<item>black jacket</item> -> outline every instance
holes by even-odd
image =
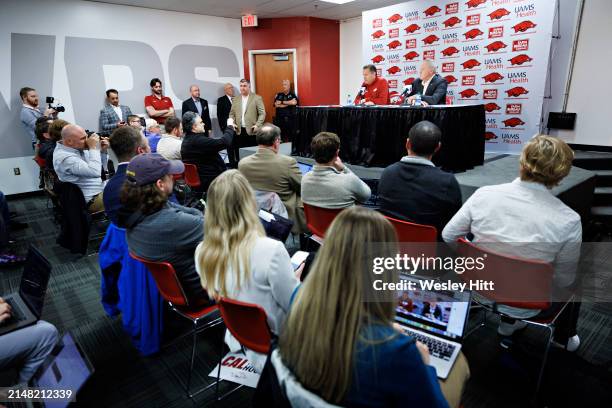
[[[422,94],[422,100],[431,105],[441,105],[446,104],[446,97],[448,82],[438,74],[435,74],[432,78],[424,95],[423,90],[422,80],[419,78],[413,82],[411,92],[408,96],[414,95],[418,93]]]
[[[226,94],[217,99],[217,116],[220,128],[224,133],[227,126],[227,119],[229,118],[229,114],[231,110],[232,104]]]
[[[181,148],[181,156],[183,162],[193,164],[197,166],[201,184],[200,191],[206,191],[211,182],[220,174],[226,170],[226,165],[219,155],[219,151],[229,148],[235,135],[234,130],[229,126],[225,131],[223,137],[219,138],[210,137],[206,134],[189,132],[184,136]]]
[[[45,160],[47,169],[53,170],[53,153],[56,145],[56,141],[46,140],[40,144],[38,154],[39,157]]]
[[[391,217],[420,224],[436,226],[439,238],[443,228],[460,208],[462,204],[462,198],[459,185],[453,174],[445,172],[436,167],[420,164],[404,162],[400,161],[386,168],[381,175],[378,190],[380,207],[380,211]]]
[[[202,108],[202,112],[201,116],[203,121],[205,125],[205,130],[208,131],[212,129],[211,119],[209,111],[208,102],[204,99],[200,97],[200,101]],[[182,106],[182,116],[187,112],[193,112],[198,114],[198,111],[194,102],[190,96],[187,100],[183,101]]]

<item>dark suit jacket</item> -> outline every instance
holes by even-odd
[[[226,165],[219,155],[219,151],[226,149],[230,146],[235,135],[234,129],[228,127],[221,138],[217,138],[209,137],[207,133],[185,133],[181,147],[181,155],[183,162],[193,164],[197,166],[201,184],[199,191],[206,191],[213,180],[226,169]]]
[[[219,98],[218,97],[217,104],[217,116],[220,128],[224,132],[227,126],[227,119],[229,118],[229,114],[231,110],[232,104],[229,98],[225,94]]]
[[[204,98],[200,98],[200,102],[202,107],[202,112],[201,116],[203,121],[205,125],[205,130],[208,131],[212,129],[212,127],[209,110],[208,103]],[[198,114],[198,111],[194,102],[190,96],[187,100],[183,101],[182,106],[182,115],[189,111]]]
[[[439,168],[423,164],[411,163],[400,161],[386,168],[381,175],[378,189],[380,208],[381,212],[392,217],[415,223],[436,226],[439,238],[442,230],[462,205],[462,198],[459,185],[454,175],[443,171]]]
[[[422,100],[431,105],[439,105],[446,104],[446,97],[448,82],[438,74],[435,74],[432,78],[424,95],[423,90],[422,80],[419,78],[413,82],[411,92],[408,96],[414,95],[418,93],[422,94]]]
[[[104,189],[103,194],[104,210],[111,221],[117,226],[117,213],[122,206],[120,199],[120,193],[126,177],[127,164],[120,164],[116,170],[115,174],[108,181]]]

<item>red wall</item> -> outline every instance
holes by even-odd
[[[255,28],[242,28],[242,34],[245,77],[249,79],[249,69],[248,50],[254,50],[295,48],[297,52],[297,66],[298,94],[301,105],[337,104],[339,92],[339,21],[307,17],[293,17],[291,18],[259,19],[259,26]]]

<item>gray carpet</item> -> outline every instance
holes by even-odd
[[[43,318],[55,324],[62,333],[70,330],[83,347],[97,371],[78,397],[79,406],[92,407],[179,407],[200,406],[249,407],[252,390],[241,389],[220,403],[214,403],[214,390],[209,391],[192,400],[187,399],[178,379],[185,379],[189,360],[190,344],[187,339],[162,351],[159,355],[147,358],[140,356],[122,330],[120,319],[109,319],[103,311],[99,297],[100,273],[95,252],[99,240],[92,242],[90,248],[91,256],[77,257],[55,244],[57,229],[43,196],[35,196],[10,201],[11,209],[20,213],[19,221],[29,223],[29,228],[15,234],[18,250],[24,251],[28,243],[36,244],[54,265],[44,311]],[[539,356],[544,346],[544,331],[528,328],[515,336],[510,352],[500,348],[495,319],[491,318],[486,326],[475,333],[465,342],[464,351],[473,373],[464,393],[463,408],[480,407],[524,407],[530,404],[539,362]],[[582,306],[579,324],[582,346],[575,355],[557,349],[551,352],[543,390],[543,403],[550,407],[612,406],[612,304],[586,304]],[[203,385],[211,380],[206,376],[217,362],[222,330],[214,330],[200,337],[195,385]],[[3,269],[0,273],[0,294],[13,291],[19,285],[20,269],[11,270]],[[477,312],[471,319],[473,325],[481,318]],[[232,386],[225,383],[224,390]]]

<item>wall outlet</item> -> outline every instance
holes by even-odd
[[[14,174],[17,176],[21,174],[20,172],[20,168],[19,167],[15,167],[17,168],[14,168]]]

